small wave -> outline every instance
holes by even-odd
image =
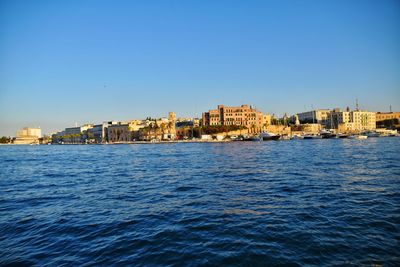
[[[182,192],[194,190],[200,189],[202,188],[191,186],[180,186],[176,188],[176,191],[178,191]]]
[[[17,260],[8,260],[4,262],[1,262],[0,260],[0,266],[5,267],[29,267],[35,265],[35,263],[31,261],[25,260],[21,260],[15,259]]]

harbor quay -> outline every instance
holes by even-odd
[[[397,136],[400,128],[400,112],[375,112],[364,110],[347,108],[343,110],[338,108],[330,109],[319,109],[298,113],[290,116],[286,114],[281,117],[265,113],[250,105],[244,104],[239,106],[231,106],[219,105],[214,109],[203,112],[201,118],[178,118],[174,112],[169,112],[166,117],[157,118],[135,119],[127,121],[107,121],[99,124],[87,123],[80,126],[69,127],[57,132],[42,136],[42,131],[40,127],[25,127],[17,131],[16,137],[1,137],[1,143],[16,144],[127,144],[160,143],[211,142],[274,140],[307,139],[340,138],[351,138],[364,139],[368,137]]]

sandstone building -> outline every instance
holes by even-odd
[[[377,112],[376,115],[376,122],[387,120],[393,119],[397,119],[400,120],[400,112]]]
[[[38,144],[39,142],[39,138],[41,138],[41,129],[39,128],[35,128],[25,127],[21,129],[17,132],[16,140],[15,138],[14,143],[15,144]]]
[[[211,110],[202,114],[202,126],[227,125],[233,125],[244,126],[248,128],[250,132],[254,133],[261,132],[263,128],[263,113],[247,105],[243,105],[235,107],[230,107],[222,105],[218,105],[217,109]],[[265,122],[269,118],[264,118]]]

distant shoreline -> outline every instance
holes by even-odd
[[[234,140],[174,140],[172,141],[138,141],[126,142],[104,143],[81,143],[51,144],[52,143],[47,144],[0,144],[0,146],[37,146],[56,145],[54,146],[77,145],[128,145],[151,144],[165,144],[186,143],[232,143],[243,142],[247,143],[268,142],[275,142],[290,141],[294,140],[271,140],[265,141],[261,140],[257,141],[253,140],[252,141]],[[373,139],[387,137],[397,137],[395,136],[382,136],[378,137],[370,137]],[[343,139],[341,138],[326,138],[329,139]],[[327,140],[325,139],[316,139],[319,140]],[[344,138],[345,141],[349,138]],[[359,140],[357,139],[349,139],[352,140]],[[298,140],[303,140],[301,139],[295,139]]]
[[[183,143],[223,143],[238,142],[240,141],[226,140],[176,140],[174,141],[158,141],[154,142],[150,141],[139,141],[125,142],[105,143],[87,143],[89,144],[81,143],[76,143],[56,144],[0,144],[1,145],[23,146],[34,146],[38,145],[43,146],[50,145],[54,145],[58,146],[58,145],[62,146],[67,145],[117,145],[138,144],[162,144]]]

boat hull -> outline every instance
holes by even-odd
[[[258,137],[250,137],[248,138],[243,138],[242,142],[243,141],[253,141],[254,142],[262,140]]]
[[[280,136],[278,135],[274,136],[263,136],[262,139],[264,141],[268,141],[279,140],[280,138]]]
[[[323,139],[335,138],[337,136],[334,134],[323,134],[325,135],[321,135]]]
[[[315,139],[320,139],[323,137],[319,136],[305,136],[302,138],[306,140]]]

